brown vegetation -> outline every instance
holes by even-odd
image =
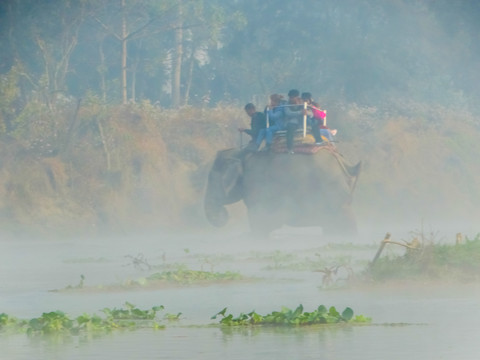
[[[0,142],[1,163],[0,172],[0,221],[3,228],[11,231],[26,230],[44,235],[127,231],[135,229],[192,228],[206,226],[202,209],[203,191],[211,163],[217,150],[238,146],[240,142],[237,126],[248,124],[248,119],[241,108],[236,106],[219,106],[212,109],[186,108],[179,110],[166,110],[146,103],[108,108],[92,104],[82,104],[77,114],[70,105],[54,114],[41,107],[31,112],[17,137],[2,138]],[[479,193],[474,180],[480,175],[476,157],[480,150],[478,133],[473,116],[443,109],[421,109],[403,114],[392,114],[373,108],[362,108],[354,105],[329,107],[329,124],[338,128],[339,149],[350,161],[364,160],[365,166],[357,188],[355,203],[360,221],[373,218],[395,221],[409,217],[417,221],[427,215],[468,219],[478,215]],[[42,121],[53,117],[56,121],[47,123]]]

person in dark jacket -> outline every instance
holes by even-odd
[[[247,133],[252,138],[250,142],[254,144],[261,130],[266,128],[266,118],[265,113],[257,112],[254,104],[248,102],[244,108],[247,114],[251,119],[250,125],[250,129],[242,128],[237,129],[241,132]]]
[[[291,89],[288,94],[288,103],[285,107],[286,136],[287,146],[288,151],[290,154],[294,154],[293,148],[295,131],[299,128],[305,112],[302,105],[303,103],[301,99],[299,91],[295,89]]]

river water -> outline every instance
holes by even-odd
[[[322,273],[300,267],[305,261],[324,259],[318,265],[347,263],[358,274],[375,255],[380,238],[355,246],[346,240],[337,241],[336,245],[314,233],[284,231],[262,241],[251,240],[239,234],[203,233],[181,236],[173,234],[96,239],[58,240],[1,240],[0,312],[22,319],[29,319],[50,311],[62,310],[72,318],[84,313],[101,315],[102,308],[120,308],[127,301],[142,309],[163,305],[167,314],[182,313],[180,321],[172,323],[164,321],[165,329],[159,330],[144,329],[117,331],[108,334],[53,337],[30,337],[24,334],[0,334],[0,359],[275,359],[480,359],[480,285],[443,282],[356,283],[352,286],[322,286]],[[209,325],[219,322],[209,318],[226,306],[233,315],[254,310],[260,314],[267,314],[283,307],[295,308],[302,303],[306,311],[312,311],[320,305],[334,306],[340,311],[349,306],[357,313],[373,318],[372,324],[359,326],[318,326],[291,328],[258,327],[248,328],[225,328]],[[183,264],[195,270],[236,271],[255,280],[206,285],[169,286],[155,289],[100,291],[97,286],[123,283],[129,279],[139,279],[159,270],[136,268],[132,263],[133,258],[146,260],[151,265]],[[91,291],[53,291],[78,284],[81,275],[85,277],[84,283]]]

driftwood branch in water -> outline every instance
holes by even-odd
[[[394,244],[399,245],[405,247],[409,249],[417,250],[419,247],[418,240],[414,239],[415,240],[411,242],[413,243],[402,243],[390,240],[391,235],[390,233],[386,233],[385,237],[382,241],[378,250],[370,266],[373,266],[380,256],[386,244]]]

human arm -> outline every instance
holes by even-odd
[[[311,110],[313,114],[313,117],[317,119],[321,119],[323,120],[326,116],[326,112],[317,107],[313,106],[310,106]]]

